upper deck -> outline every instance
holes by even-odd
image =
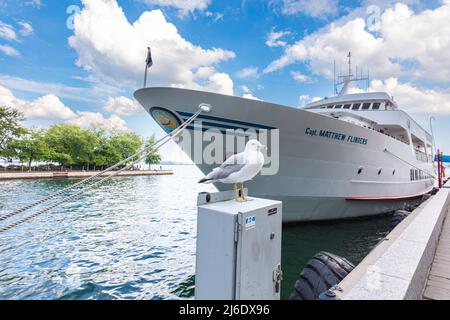
[[[375,92],[373,93],[368,93],[348,94],[327,98],[308,104],[305,109],[333,109],[366,110],[397,110],[397,105],[393,100],[387,93],[381,92]]]
[[[418,160],[425,162],[431,162],[432,154],[432,136],[408,114],[402,110],[399,110],[397,105],[387,93],[379,92],[373,93],[345,94],[325,99],[308,104],[306,109],[312,112],[318,113],[380,132],[406,144],[411,146],[415,153]]]

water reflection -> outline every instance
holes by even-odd
[[[196,198],[199,191],[215,191],[213,186],[196,184],[202,175],[194,166],[178,166],[173,176],[127,177],[116,178],[102,186],[55,210],[44,214],[28,222],[0,235],[0,299],[169,299],[192,298],[194,293],[196,219]],[[389,221],[385,218],[335,224],[303,225],[284,228],[283,243],[283,298],[288,296],[301,268],[312,255],[321,250],[327,250],[346,257],[353,262],[358,262],[371,247],[387,233]],[[77,180],[38,180],[34,181],[0,181],[0,215],[8,212],[75,182]]]

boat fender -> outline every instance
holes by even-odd
[[[354,265],[346,259],[330,253],[322,251],[313,256],[308,262],[300,274],[299,279],[295,282],[294,289],[290,296],[289,300],[318,300],[320,295],[323,294],[322,297],[333,298],[335,294],[333,290],[327,294],[328,290],[338,284],[354,269]]]

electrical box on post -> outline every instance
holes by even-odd
[[[219,192],[217,193],[203,193],[199,195],[197,226],[196,272],[195,281],[195,298],[202,300],[272,300],[280,299],[281,282],[282,278],[281,265],[282,207],[282,202],[257,198],[251,198],[246,202],[237,202],[234,198],[232,192]]]

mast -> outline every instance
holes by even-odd
[[[351,51],[350,51],[347,56],[348,60],[348,75],[343,76],[339,75],[338,77],[339,81],[337,84],[335,81],[335,93],[337,86],[343,85],[338,95],[342,95],[347,94],[350,82],[367,81],[368,84],[369,82],[369,77],[365,78],[361,77],[363,76],[358,76],[358,72],[356,69],[356,75],[355,77],[352,73],[352,62],[351,60],[352,56]]]

